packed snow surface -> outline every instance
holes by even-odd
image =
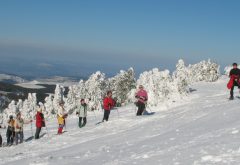
[[[38,140],[31,140],[20,145],[0,148],[0,164],[19,165],[51,165],[55,164],[62,165],[69,164],[101,165],[135,164],[168,165],[207,165],[216,164],[220,165],[227,164],[236,165],[240,164],[240,111],[239,107],[240,103],[240,99],[236,98],[233,102],[228,100],[229,92],[226,88],[227,78],[221,78],[217,82],[211,83],[201,82],[197,83],[191,87],[192,91],[187,98],[180,103],[175,101],[170,107],[163,106],[147,108],[148,113],[155,112],[153,115],[146,115],[139,117],[135,117],[135,107],[131,104],[111,111],[109,122],[96,125],[95,124],[102,119],[103,111],[91,112],[88,113],[88,124],[83,128],[77,128],[77,117],[73,116],[69,117],[66,122],[67,124],[66,129],[68,131],[61,135],[56,135],[57,129],[57,119],[50,119],[47,123],[47,129],[43,128],[42,132],[43,136]],[[31,125],[26,125],[25,130],[25,140],[32,136]],[[5,130],[1,130],[5,139]],[[238,91],[235,91],[235,96],[239,95]]]

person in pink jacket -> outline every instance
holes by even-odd
[[[142,85],[139,85],[139,89],[135,95],[135,98],[137,98],[136,106],[138,107],[138,110],[136,115],[138,116],[142,115],[142,114],[146,107],[145,105],[148,99],[148,95],[146,91],[144,89]]]

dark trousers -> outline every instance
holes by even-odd
[[[19,131],[21,132],[15,132],[15,141],[17,146],[19,139],[21,144],[23,141],[24,136],[23,131]]]
[[[39,137],[41,130],[42,127],[38,127],[36,128],[35,139],[39,139]]]
[[[138,116],[142,115],[142,114],[145,109],[145,104],[142,102],[138,101],[137,104],[138,110],[136,115]]]
[[[234,86],[237,86],[239,90],[240,88],[240,84],[238,84],[235,80],[234,83],[230,91],[230,96],[233,97]]]
[[[14,141],[14,131],[9,129],[7,129],[7,134],[6,132],[7,140],[7,145],[12,145]]]
[[[85,117],[79,117],[79,128],[80,128],[85,126],[87,122],[87,118]],[[83,121],[83,122],[82,123],[82,121]]]
[[[0,133],[0,147],[2,147],[2,137]]]
[[[103,121],[105,120],[108,121],[110,113],[110,110],[104,110],[104,114],[102,122]]]

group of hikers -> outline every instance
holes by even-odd
[[[7,132],[6,130],[7,144],[9,146],[15,144],[22,143],[24,138],[23,128],[24,124],[32,123],[34,120],[28,120],[30,121],[24,120],[21,116],[21,111],[17,111],[15,119],[11,114],[9,117],[7,124]],[[232,64],[233,68],[230,70],[229,77],[230,79],[227,85],[228,89],[230,89],[230,100],[234,100],[234,87],[237,86],[240,93],[240,70],[236,62]],[[144,89],[143,85],[139,85],[138,90],[135,94],[136,101],[135,104],[138,108],[136,115],[141,116],[146,108],[146,104],[148,100],[148,94]],[[79,128],[84,127],[87,123],[87,111],[89,111],[89,107],[85,100],[86,99],[80,99],[80,104],[76,108],[76,114],[78,117],[78,124]],[[109,120],[109,116],[111,111],[117,102],[112,98],[112,91],[107,91],[106,96],[103,100],[103,107],[104,113],[103,118],[101,122],[105,122]],[[66,125],[66,119],[68,114],[65,110],[63,101],[60,100],[57,114],[58,128],[57,134],[59,135],[63,133],[63,130]],[[44,106],[39,106],[39,107],[35,116],[36,122],[36,126],[35,139],[39,139],[39,137],[42,127],[46,127],[43,111],[44,111]],[[0,147],[2,144],[2,138],[0,134]]]
[[[7,130],[6,134],[7,140],[7,146],[10,146],[14,144],[22,143],[24,138],[24,134],[23,129],[24,124],[28,124],[33,122],[33,120],[24,120],[21,116],[21,111],[17,111],[15,119],[11,114],[7,122]],[[139,84],[139,90],[136,92],[135,97],[137,100],[135,103],[138,108],[136,115],[138,116],[142,115],[146,107],[146,104],[148,99],[148,95],[143,86]],[[84,127],[87,123],[87,111],[89,111],[89,107],[87,103],[86,104],[85,99],[80,99],[80,103],[76,108],[76,114],[78,117],[78,124],[79,128],[80,128]],[[110,113],[114,106],[115,106],[116,102],[112,97],[112,91],[107,91],[106,96],[103,100],[103,107],[104,113],[103,118],[101,122],[108,122]],[[66,125],[66,118],[68,117],[68,113],[65,110],[64,105],[64,101],[60,101],[57,114],[58,128],[57,134],[59,135],[63,133],[63,130]],[[46,125],[43,112],[44,110],[44,106],[39,106],[39,107],[35,116],[36,122],[36,126],[35,139],[39,139],[39,137],[42,127],[46,127]],[[0,134],[0,145],[2,145],[2,138]]]
[[[7,145],[11,145],[15,144],[22,143],[24,138],[23,125],[33,122],[32,120],[26,121],[21,116],[21,111],[17,111],[15,119],[11,114],[8,118],[7,125],[8,123],[6,135],[7,139]],[[230,71],[229,76],[230,79],[227,85],[228,89],[230,89],[230,100],[234,99],[233,90],[236,85],[240,91],[240,70],[238,67],[237,63],[233,63],[233,67]],[[135,94],[136,101],[135,104],[138,108],[136,115],[141,116],[146,108],[146,104],[148,100],[148,94],[144,89],[143,85],[139,85],[139,89]],[[79,119],[78,124],[79,128],[84,127],[87,123],[87,111],[89,111],[88,105],[85,101],[85,99],[80,99],[80,103],[76,109],[76,114]],[[104,113],[103,118],[101,122],[108,121],[110,113],[114,106],[115,106],[116,102],[112,97],[112,91],[108,91],[105,98],[103,100],[103,107]],[[60,100],[57,114],[58,128],[57,134],[59,135],[63,133],[63,130],[66,125],[66,119],[68,115],[64,108],[64,102]],[[40,106],[37,111],[35,118],[36,118],[36,126],[35,139],[39,139],[39,137],[42,127],[45,127],[46,125],[43,112],[44,109],[43,106]],[[2,145],[2,138],[0,134],[0,145]]]

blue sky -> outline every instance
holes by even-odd
[[[230,64],[235,61],[240,62],[239,58],[240,46],[240,35],[239,31],[240,27],[240,1],[236,0],[133,0],[121,0],[117,1],[111,0],[95,0],[83,1],[71,0],[67,1],[59,0],[43,0],[39,1],[21,0],[12,0],[10,1],[0,1],[0,54],[1,60],[0,71],[13,73],[31,76],[36,75],[42,76],[47,75],[64,75],[75,76],[88,75],[98,70],[100,70],[110,75],[117,73],[121,69],[126,69],[133,66],[138,73],[155,67],[173,70],[178,59],[183,58],[187,64],[205,60],[209,58],[223,66]]]

